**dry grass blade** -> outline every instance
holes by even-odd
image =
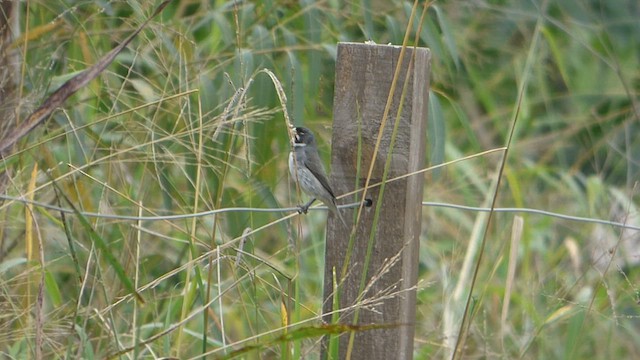
[[[171,0],[167,0],[157,7],[153,14],[142,24],[126,39],[97,62],[93,66],[72,78],[65,83],[45,100],[43,104],[37,109],[21,124],[0,141],[0,156],[4,157],[8,156],[12,148],[19,140],[45,121],[54,110],[61,105],[72,95],[100,74],[115,58],[140,32],[149,22],[153,18],[162,11]]]
[[[514,286],[515,273],[518,260],[517,256],[523,234],[524,220],[522,216],[515,216],[513,220],[510,249],[509,253],[508,272],[505,287],[505,293],[503,299],[503,304],[501,314],[501,334],[502,346],[504,350],[504,338],[509,325],[507,317],[508,317],[510,301]]]

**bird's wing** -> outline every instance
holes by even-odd
[[[311,154],[307,153],[308,159],[307,158],[304,164],[309,170],[319,181],[326,191],[335,199],[335,196],[327,178],[326,173],[322,162],[319,156],[316,152],[312,152]],[[318,167],[314,166],[309,166],[309,164],[318,164]]]

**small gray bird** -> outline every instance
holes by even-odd
[[[304,127],[294,127],[294,147],[289,156],[289,167],[290,173],[293,178],[299,185],[302,190],[312,198],[307,204],[300,206],[300,211],[306,213],[309,207],[316,199],[322,201],[341,221],[347,227],[346,223],[337,207],[335,195],[331,188],[322,162],[319,156],[314,135],[310,130]]]

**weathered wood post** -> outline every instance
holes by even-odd
[[[349,234],[335,217],[331,217],[327,235],[324,292],[323,320],[328,323],[332,321],[332,314],[337,308],[334,304],[334,288],[338,288],[339,309],[347,309],[339,313],[339,323],[355,324],[390,324],[389,328],[343,334],[339,341],[339,358],[345,358],[351,335],[354,341],[350,359],[411,359],[413,354],[417,274],[424,176],[420,174],[387,184],[381,199],[379,186],[368,190],[367,196],[374,200],[373,206],[364,210],[358,226],[352,251],[348,250]],[[339,43],[337,52],[332,149],[332,183],[337,194],[343,194],[363,187],[370,167],[385,108],[402,48],[398,46],[376,45],[356,43]],[[381,182],[405,81],[407,83],[387,179],[410,173],[424,167],[430,63],[430,51],[425,48],[406,48],[396,81],[392,102],[369,185]],[[381,208],[376,228],[372,228],[378,202]],[[342,211],[350,224],[356,210]],[[369,263],[365,270],[369,241],[373,241]],[[356,179],[356,165],[359,159],[361,163],[360,179]],[[322,357],[327,358],[327,346],[330,342],[325,340]],[[352,197],[339,202],[343,203],[356,200]],[[349,264],[344,263],[350,253]],[[338,281],[334,284],[334,273]]]

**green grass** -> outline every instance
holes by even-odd
[[[5,194],[78,211],[69,213],[6,199],[0,205],[0,349],[5,357],[83,358],[172,356],[188,358],[241,355],[247,358],[318,358],[320,336],[346,330],[321,324],[324,248],[324,216],[317,212],[282,222],[283,213],[242,211],[195,217],[188,215],[227,207],[279,208],[300,203],[286,171],[289,142],[277,84],[262,68],[272,72],[287,96],[286,110],[293,123],[309,126],[318,134],[321,154],[329,159],[336,44],[339,40],[401,44],[411,13],[412,3],[314,1],[192,2],[175,0],[142,31],[106,71],[75,95],[1,164],[12,176]],[[428,167],[505,146],[512,124],[516,124],[495,206],[531,208],[639,226],[640,139],[639,5],[633,1],[552,1],[435,2],[422,25],[419,45],[432,48],[432,87],[428,135]],[[494,213],[484,236],[487,213],[424,206],[415,346],[416,358],[450,358],[466,304],[469,308],[462,358],[637,358],[640,333],[638,231],[535,214]],[[17,115],[22,120],[65,80],[95,63],[148,17],[154,9],[142,1],[72,2],[36,0],[21,4],[21,36],[12,45],[21,61],[16,77],[21,94]],[[494,196],[501,151],[448,165],[426,173],[425,201],[488,207]],[[139,221],[109,218],[108,215],[157,216],[161,219]],[[515,215],[523,217],[522,233],[511,235]],[[471,276],[477,266],[477,278],[468,303]],[[480,262],[473,246],[485,249]],[[165,219],[172,214],[187,214],[182,219]],[[145,303],[130,295],[135,287]]]

